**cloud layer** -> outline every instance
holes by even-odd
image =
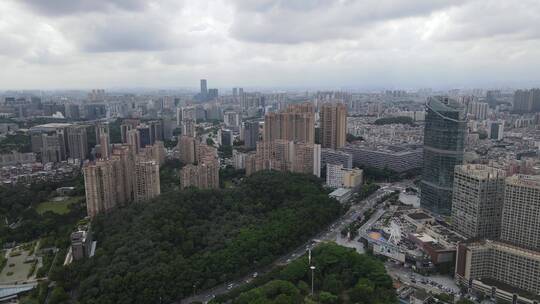
[[[39,88],[145,87],[167,87],[196,86],[199,78],[209,78],[211,86],[322,87],[402,88],[423,87],[465,87],[507,85],[540,85],[540,23],[535,13],[540,11],[540,2],[536,0],[414,0],[209,0],[205,1],[145,0],[113,0],[105,1],[83,0],[5,0],[0,3],[0,89]]]

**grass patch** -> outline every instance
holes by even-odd
[[[41,203],[36,207],[36,212],[40,213],[38,214],[43,214],[48,211],[61,215],[69,213],[70,210],[69,207],[71,205],[78,202],[81,197],[69,197],[62,201],[49,201]]]

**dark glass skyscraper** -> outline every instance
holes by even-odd
[[[244,143],[246,148],[250,149],[254,149],[256,148],[256,144],[259,139],[259,122],[257,121],[246,121],[248,122],[244,122]]]
[[[464,142],[466,134],[466,123],[462,106],[456,101],[445,97],[438,96],[429,98],[426,104],[427,112],[425,120],[423,162],[423,171],[421,183],[421,206],[435,213],[443,215],[450,215],[452,202],[452,191],[454,171],[454,166],[462,164],[463,160],[464,146]]]

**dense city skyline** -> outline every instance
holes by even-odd
[[[540,304],[540,51],[539,0],[53,0],[0,0],[0,303],[42,304],[95,303],[239,304],[266,303],[329,304],[457,304]]]
[[[0,2],[0,63],[2,67],[0,89],[83,89],[96,87],[111,88],[160,88],[197,87],[197,78],[209,78],[217,88],[242,85],[246,87],[323,88],[410,88],[429,87],[440,88],[463,87],[535,87],[540,79],[539,44],[540,35],[534,13],[540,9],[538,1],[412,1],[224,1],[148,1],[142,0],[120,1],[9,1]]]

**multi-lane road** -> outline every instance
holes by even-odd
[[[260,269],[255,272],[237,280],[220,285],[208,290],[203,291],[197,295],[181,300],[180,304],[188,304],[194,302],[201,302],[206,303],[218,295],[223,294],[234,288],[238,287],[251,281],[254,276],[265,273],[277,265],[287,264],[301,256],[316,245],[316,243],[323,241],[336,241],[340,236],[341,230],[363,215],[368,209],[373,207],[378,200],[385,195],[395,190],[400,190],[410,185],[411,181],[407,181],[391,184],[381,184],[382,187],[366,199],[354,205],[341,217],[320,233],[296,249],[284,255],[278,259],[271,265],[264,269]],[[380,217],[382,211],[376,211],[368,221],[361,229],[365,229],[375,221],[372,219]]]

